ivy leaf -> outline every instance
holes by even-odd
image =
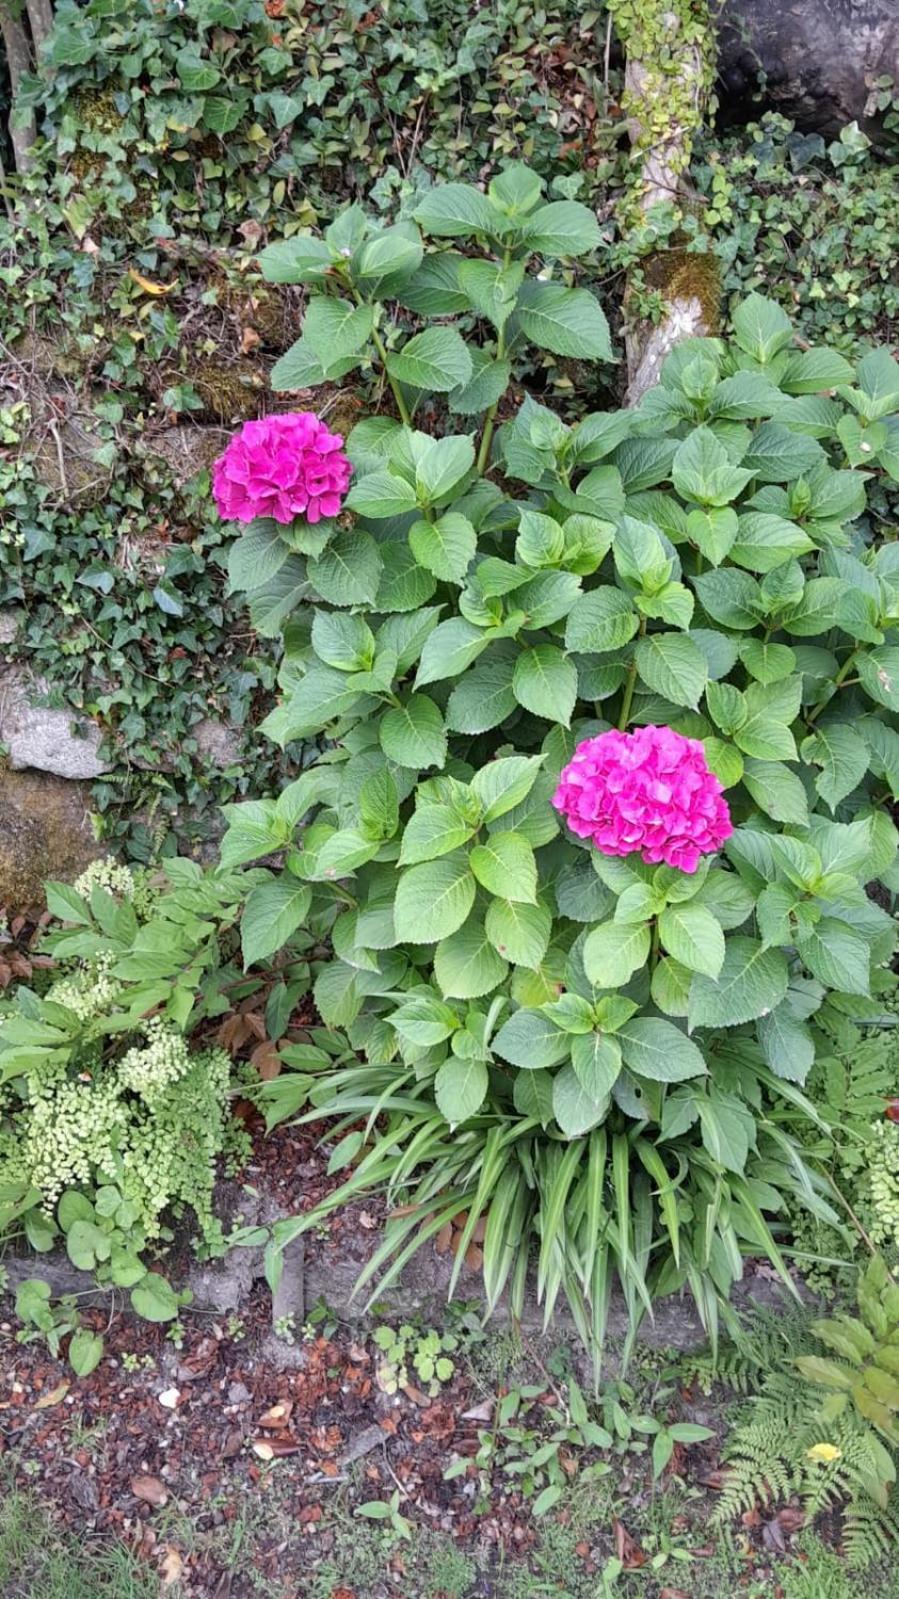
[[[766,948],[756,939],[738,936],[727,942],[725,958],[717,979],[698,973],[691,985],[688,1016],[690,1028],[698,1026],[735,1026],[767,1014],[780,1004],[786,993],[788,974],[786,959],[780,950]]]
[[[467,856],[461,852],[406,869],[399,878],[394,907],[394,919],[397,941],[402,942],[432,944],[450,936],[465,922],[474,902],[476,891],[476,881],[470,870]]]

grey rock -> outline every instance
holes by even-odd
[[[19,625],[19,614],[14,610],[0,610],[0,644],[7,644],[13,642],[17,636]]]
[[[223,722],[210,718],[205,718],[191,728],[191,733],[197,744],[199,753],[207,760],[221,769],[239,762],[241,752],[241,734],[239,730]]]
[[[76,732],[74,712],[37,705],[34,701],[47,694],[47,685],[18,666],[10,666],[0,673],[0,739],[7,747],[12,770],[34,769],[72,780],[91,781],[109,769],[98,753],[102,736],[99,728],[90,720],[81,723]]]
[[[89,786],[34,770],[15,771],[0,767],[0,904],[11,914],[45,908],[44,882],[48,879],[72,881],[94,860],[108,852],[94,837],[89,818],[92,802]]]
[[[272,1298],[272,1318],[273,1324],[290,1317],[296,1330],[305,1322],[305,1240],[300,1236],[287,1245],[283,1253],[283,1268],[280,1280]]]

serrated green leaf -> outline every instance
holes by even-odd
[[[446,393],[468,382],[472,374],[472,357],[458,330],[445,326],[438,326],[427,329],[408,340],[401,350],[388,356],[387,371],[393,380],[413,388],[436,393]]]
[[[448,998],[475,999],[491,993],[508,975],[508,964],[497,952],[488,938],[483,924],[472,917],[455,933],[438,943],[434,956],[435,976],[441,990]]]
[[[659,932],[663,946],[680,964],[695,972],[704,973],[713,979],[719,975],[724,960],[725,944],[723,930],[711,911],[694,901],[671,905],[663,911],[659,919]]]
[[[636,1016],[622,1025],[615,1035],[621,1046],[625,1063],[638,1075],[660,1082],[672,1082],[685,1080],[707,1073],[706,1063],[697,1045],[672,1023],[661,1018]]]
[[[241,940],[244,968],[262,961],[280,949],[303,922],[311,907],[312,893],[308,885],[286,875],[272,881],[260,884],[253,888],[248,895],[241,921]]]
[[[547,907],[541,904],[529,905],[494,898],[488,907],[485,918],[485,930],[491,943],[500,956],[514,965],[536,971],[540,966],[548,948],[552,925],[552,917]]]
[[[513,690],[517,701],[526,709],[553,722],[569,726],[577,696],[577,670],[573,663],[567,659],[563,651],[555,646],[544,643],[523,651],[516,662],[513,677]]]
[[[379,740],[384,753],[399,766],[420,770],[433,766],[440,768],[445,764],[447,752],[447,738],[442,714],[433,700],[422,694],[413,694],[408,701],[387,711],[379,723]]]
[[[626,924],[612,922],[602,924],[588,934],[583,947],[583,964],[588,980],[599,988],[614,988],[623,986],[646,961],[649,953],[651,940],[649,927],[644,923]]]
[[[688,1016],[691,1029],[696,1026],[734,1026],[766,1014],[780,1004],[786,992],[788,977],[787,962],[780,950],[764,948],[758,940],[737,935],[727,942],[724,962],[716,980],[698,973],[691,986]]]
[[[696,708],[708,680],[708,666],[704,655],[694,641],[682,633],[651,634],[638,641],[635,657],[639,674],[648,687],[673,704]]]
[[[607,321],[598,301],[588,290],[568,288],[561,284],[529,278],[525,280],[519,295],[518,319],[526,336],[541,349],[547,349],[558,355],[608,361],[614,360]]]
[[[571,1039],[538,1010],[524,1008],[515,1012],[500,1029],[492,1041],[492,1048],[501,1058],[522,1069],[529,1070],[545,1069],[568,1058]]]
[[[529,904],[536,904],[537,869],[531,845],[515,831],[491,832],[485,843],[476,845],[471,851],[470,860],[472,871],[483,887],[496,896],[507,900]]]
[[[436,943],[457,931],[465,921],[473,905],[476,892],[476,883],[465,854],[460,852],[408,868],[400,874],[394,907],[394,922],[398,940],[426,944]]]
[[[476,1114],[484,1100],[488,1085],[488,1073],[486,1064],[482,1060],[450,1058],[441,1065],[435,1080],[434,1091],[438,1109],[451,1126],[457,1126]]]

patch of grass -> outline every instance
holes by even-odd
[[[156,1599],[159,1582],[154,1572],[139,1563],[123,1543],[77,1539],[58,1530],[42,1509],[34,1493],[20,1489],[7,1476],[0,1480],[0,1594],[3,1599]]]

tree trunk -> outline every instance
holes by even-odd
[[[53,10],[51,0],[25,0],[36,60],[40,61],[40,52],[48,37],[53,25]]]
[[[9,130],[16,169],[22,173],[28,171],[31,164],[30,151],[36,137],[36,127],[33,113],[29,113],[23,118],[17,118],[16,107],[17,93],[22,77],[30,71],[32,63],[28,37],[17,11],[12,10],[16,0],[0,0],[0,32],[4,45],[10,79],[12,108],[9,124]]]
[[[755,95],[802,126],[834,136],[847,124],[855,120],[869,135],[877,137],[879,120],[870,100],[872,86],[878,78],[891,78],[899,85],[899,3],[895,0],[724,0],[718,31],[720,96],[725,118],[753,115],[759,107]]]
[[[628,205],[645,214],[660,204],[678,202],[690,156],[693,136],[701,125],[712,75],[710,56],[714,48],[711,29],[703,26],[704,8],[691,0],[641,0],[641,17],[634,23],[630,7],[622,4],[619,17],[626,57],[624,102],[636,168]],[[714,262],[671,248],[642,260],[640,266],[647,285],[660,291],[665,305],[658,324],[627,318],[625,337],[628,377],[626,404],[636,405],[644,393],[658,382],[662,363],[673,347],[684,339],[710,333],[718,311],[718,280]],[[614,19],[621,0],[609,0]]]

